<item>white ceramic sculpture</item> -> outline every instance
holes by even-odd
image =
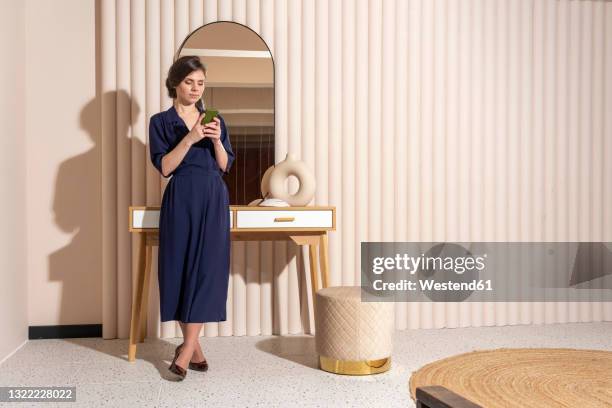
[[[258,205],[264,207],[286,207],[290,206],[290,204],[283,200],[274,198],[267,198],[260,202]]]
[[[267,185],[265,187],[262,178],[262,195],[265,188],[269,189],[270,197],[282,200],[288,203],[292,206],[306,206],[314,197],[316,185],[314,176],[310,170],[303,161],[295,159],[293,155],[288,153],[284,161],[276,165],[270,173],[269,180],[266,180]],[[290,176],[295,176],[299,182],[299,189],[295,194],[291,195],[285,188],[285,181]],[[267,175],[264,174],[264,180]],[[266,173],[271,170],[269,168]]]

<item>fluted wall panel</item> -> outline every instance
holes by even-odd
[[[103,246],[104,338],[128,337],[130,301],[139,238],[126,232],[128,205],[159,205],[166,183],[148,162],[147,121],[155,113],[168,108],[171,103],[164,86],[165,75],[184,37],[203,24],[219,20],[234,21],[248,26],[265,40],[274,56],[276,162],[290,152],[304,160],[314,171],[318,186],[312,204],[337,206],[337,229],[329,237],[331,285],[357,285],[360,281],[360,241],[612,241],[612,118],[612,2],[594,0],[301,0],[102,0],[101,9],[102,62]],[[232,265],[226,322],[204,324],[202,336],[302,333],[313,332],[309,273],[304,252],[286,242],[232,243]],[[586,303],[396,303],[396,328],[401,329],[612,320],[612,304],[593,301]],[[175,322],[159,324],[156,251],[150,289],[148,335],[166,337],[181,335]]]

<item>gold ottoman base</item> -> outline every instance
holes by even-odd
[[[381,373],[389,370],[391,363],[391,357],[374,360],[350,361],[333,359],[323,356],[319,356],[319,365],[322,370],[337,374],[352,375],[365,375]]]

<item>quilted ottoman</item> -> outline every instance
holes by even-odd
[[[357,286],[335,286],[321,289],[317,292],[315,306],[315,332],[316,350],[319,356],[320,369],[339,374],[360,375],[380,373],[386,371],[390,368],[394,327],[394,302],[361,302],[361,288]]]

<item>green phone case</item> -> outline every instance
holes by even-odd
[[[218,114],[218,110],[210,108],[211,109],[206,109],[205,113],[205,117],[202,119],[201,124],[204,125],[212,121],[214,117],[216,117]]]

